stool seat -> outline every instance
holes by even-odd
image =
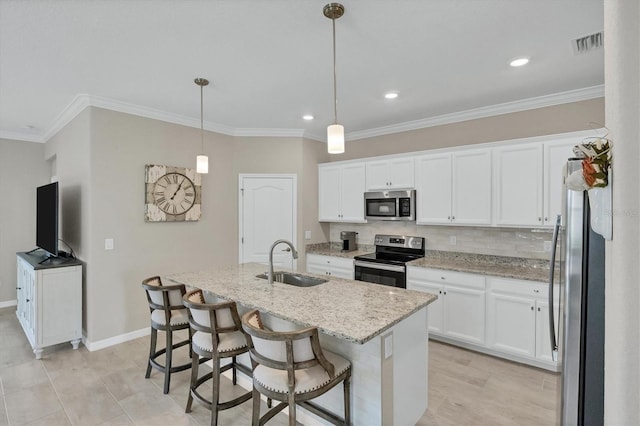
[[[238,331],[236,332],[219,334],[218,338],[217,351],[221,353],[240,350],[248,350],[246,339],[244,333]],[[192,344],[202,350],[210,352],[213,351],[213,340],[210,333],[198,332],[194,332],[192,339]]]
[[[310,392],[319,389],[328,384],[332,379],[321,365],[316,365],[309,368],[296,370],[295,375],[295,393],[298,394]],[[288,393],[289,389],[288,384],[288,371],[271,368],[264,365],[258,365],[253,372],[254,380],[266,389],[284,394]],[[324,357],[335,367],[335,375],[339,375],[347,371],[350,367],[349,361],[329,351],[323,350]]]
[[[188,316],[185,310],[170,310],[170,325],[188,325]],[[157,324],[162,325],[166,325],[165,311],[161,310],[153,310],[151,313],[151,321]]]

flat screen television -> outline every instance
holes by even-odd
[[[59,199],[58,182],[49,184],[38,187],[36,191],[37,195],[36,200],[37,207],[36,218],[36,246],[45,251],[52,257],[58,257],[58,226],[59,220],[58,203]]]

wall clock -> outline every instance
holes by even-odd
[[[145,222],[195,221],[199,220],[201,215],[201,177],[194,169],[161,165],[145,165]]]

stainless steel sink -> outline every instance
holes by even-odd
[[[328,280],[321,278],[312,277],[299,274],[281,271],[274,272],[273,281],[288,284],[301,287],[309,287],[321,284],[327,282]],[[263,273],[256,276],[258,278],[264,279],[268,279],[267,273]]]

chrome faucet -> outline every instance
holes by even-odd
[[[273,264],[273,253],[274,249],[278,244],[283,243],[288,245],[292,254],[293,259],[298,259],[298,254],[295,248],[291,242],[283,239],[279,239],[274,242],[271,246],[269,252],[269,263],[268,280],[269,284],[273,284],[274,271]],[[289,251],[287,248],[286,251]]]

